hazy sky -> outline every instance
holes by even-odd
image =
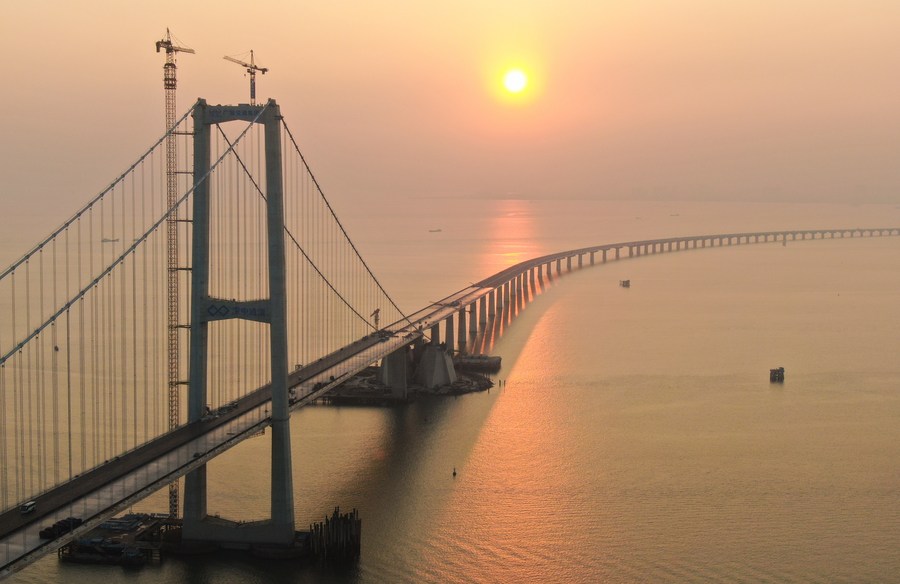
[[[897,202],[900,180],[900,3],[895,0],[592,0],[516,1],[460,0],[445,3],[383,0],[379,2],[219,1],[30,0],[4,3],[0,29],[4,80],[0,94],[3,134],[0,143],[0,201],[15,214],[40,208],[57,223],[131,163],[163,130],[162,56],[153,47],[167,29],[198,53],[178,58],[179,114],[198,96],[216,104],[248,101],[248,81],[241,68],[221,58],[255,49],[257,63],[272,70],[258,79],[258,96],[275,98],[327,193],[337,201],[445,196],[474,197],[590,197],[624,199]],[[502,72],[510,65],[520,65],[532,79],[525,100],[503,99],[500,89]]]

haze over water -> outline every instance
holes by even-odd
[[[298,527],[320,519],[334,506],[359,508],[363,520],[363,555],[357,568],[346,572],[255,562],[240,556],[176,559],[138,571],[60,564],[52,555],[13,577],[12,582],[379,582],[896,581],[900,568],[900,424],[900,400],[897,327],[900,322],[900,237],[751,245],[680,252],[611,263],[558,279],[525,310],[494,349],[503,356],[502,387],[456,398],[425,399],[397,408],[308,407],[293,416],[294,472]],[[762,229],[900,225],[900,210],[893,206],[678,204],[497,200],[470,206],[435,198],[389,213],[360,206],[341,215],[384,285],[410,311],[522,259],[586,245],[645,238]],[[210,464],[211,512],[249,520],[267,512],[268,438],[247,441]],[[784,386],[768,383],[768,369],[780,365],[788,369]],[[136,509],[154,511],[165,509],[164,494],[156,494]],[[633,282],[629,290],[617,286],[625,277]]]

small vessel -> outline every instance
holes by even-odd
[[[119,238],[107,238],[105,237],[101,239],[102,244],[103,243],[109,243],[120,242]]]
[[[630,288],[630,280],[619,280],[621,281],[619,283],[621,287],[626,288]]]
[[[437,233],[442,232],[442,229],[438,228],[439,229],[429,229],[429,233]]]
[[[785,367],[777,367],[779,368],[770,369],[770,382],[773,383],[784,383]]]
[[[501,357],[479,354],[475,355],[457,355],[453,358],[454,366],[466,369],[482,371],[493,372],[499,371],[501,364]]]

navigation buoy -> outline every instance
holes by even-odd
[[[457,473],[455,466],[453,469],[453,473],[452,474],[454,478],[456,477]]]

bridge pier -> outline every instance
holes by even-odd
[[[487,327],[487,296],[482,296],[479,300],[479,323],[478,330],[483,333]]]
[[[452,354],[456,349],[455,345],[454,326],[454,314],[452,313],[444,319],[445,329],[445,343],[448,350]]]
[[[467,339],[466,316],[466,307],[462,307],[458,313],[458,352],[461,354],[467,354]]]
[[[524,307],[523,294],[522,278],[521,273],[514,278],[513,283],[514,292],[515,298],[515,315],[517,315],[521,312]]]
[[[439,328],[436,324],[431,330],[432,342],[425,346],[419,359],[414,376],[417,383],[429,389],[451,384],[457,380],[450,350],[439,345]]]
[[[408,344],[390,354],[382,360],[379,372],[379,381],[391,388],[391,396],[396,399],[400,400],[404,400],[408,399],[408,374],[410,358]]]

